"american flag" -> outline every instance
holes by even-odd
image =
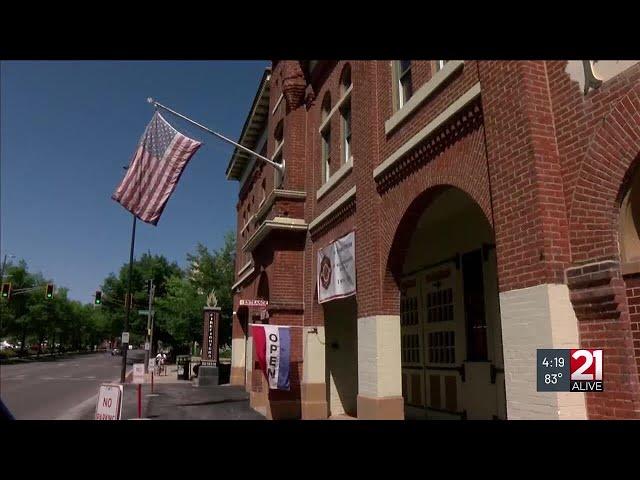
[[[133,156],[125,176],[112,197],[116,201],[142,221],[156,225],[169,198],[173,192],[188,162],[202,144],[186,136],[174,129],[157,110],[148,125]]]

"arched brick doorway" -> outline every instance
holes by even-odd
[[[388,257],[385,294],[400,294],[400,305],[402,389],[405,405],[405,418],[454,419],[506,419],[506,403],[494,233],[482,208],[464,191],[452,186],[437,186],[422,193],[409,205],[397,227]]]

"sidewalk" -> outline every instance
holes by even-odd
[[[148,383],[142,384],[142,414],[143,418],[154,420],[264,420],[264,417],[249,407],[249,394],[241,387],[229,385],[209,386],[197,387],[195,381],[177,380],[177,365],[167,365],[167,375],[154,376],[154,383],[153,394],[151,390],[151,374],[148,375]],[[128,382],[124,387],[124,397],[122,415],[122,419],[132,419],[137,417],[137,385]],[[128,375],[127,382],[131,381]]]

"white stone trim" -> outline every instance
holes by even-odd
[[[271,157],[271,159],[273,159],[277,157],[281,152],[283,149],[284,145],[284,141],[282,141],[278,147],[276,149]]]
[[[280,189],[273,189],[269,195],[266,200],[262,201],[259,208],[256,212],[253,217],[256,222],[262,219],[267,213],[277,198],[306,199],[306,192]]]
[[[283,93],[281,93],[277,100],[275,105],[272,111],[272,115],[274,115],[281,103],[284,97]]]
[[[358,319],[357,324],[358,356],[358,395],[370,397],[385,397],[402,396],[401,375],[401,331],[399,315],[377,315]]]
[[[321,134],[325,128],[329,123],[332,117],[340,108],[346,100],[350,98],[353,87],[353,83],[344,93],[342,97],[338,101],[332,109],[327,116],[322,122],[318,130]]]
[[[325,184],[324,184],[317,190],[316,197],[319,200],[323,196],[330,190],[344,177],[352,170],[353,166],[353,156],[348,162],[343,164],[328,180]]]
[[[399,148],[377,167],[374,170],[373,175],[375,179],[382,174],[396,162],[436,130],[481,93],[480,83],[478,82],[455,101],[421,130]]]
[[[385,134],[389,134],[420,106],[436,89],[464,64],[464,60],[448,61],[442,69],[435,73],[432,78],[419,88],[408,101],[385,122]]]
[[[347,202],[356,195],[356,186],[354,186],[335,202],[314,219],[309,225],[309,230],[313,230],[315,228],[320,224],[328,217]]]
[[[243,227],[240,232],[241,235],[248,227],[251,223],[255,217],[255,212],[254,214],[250,216],[247,220],[247,222]]]
[[[239,279],[231,288],[232,292],[244,282],[255,270],[256,269],[252,266],[249,271],[240,278]]]
[[[239,183],[239,188],[241,191],[246,181],[249,176],[249,174],[253,169],[256,161],[256,157],[253,154],[245,167]],[[255,151],[259,152],[263,147],[267,139],[267,129],[265,128],[262,133],[260,138],[257,144],[256,143]]]
[[[253,266],[253,262],[250,260],[238,271],[237,276],[240,277],[246,270],[252,266]]]
[[[500,302],[505,378],[507,413],[509,419],[587,419],[584,393],[573,392],[537,392],[536,365],[536,350],[540,348],[556,348],[571,349],[579,347],[577,319],[570,300],[568,287],[563,284],[544,284],[536,286],[500,293]]]
[[[264,239],[271,230],[277,229],[305,231],[308,227],[303,219],[284,217],[276,217],[271,220],[265,220],[249,239],[248,239],[242,249],[246,252],[251,251]]]

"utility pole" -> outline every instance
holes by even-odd
[[[7,257],[14,258],[16,258],[16,256],[11,254],[7,254],[5,253],[0,272],[0,282],[3,282],[4,277],[4,273],[7,259]]]
[[[152,335],[151,324],[153,303],[155,287],[153,283],[153,278],[149,282],[149,297],[148,316],[147,329],[146,342],[149,348],[145,350],[145,373],[148,373],[148,368],[150,356],[151,344]]]
[[[126,302],[126,312],[124,326],[124,332],[129,332],[129,320],[132,301],[131,289],[132,287],[132,278],[135,240],[136,222],[136,216],[132,214],[133,221],[130,251],[129,272],[127,294],[128,302]],[[126,375],[127,357],[129,342],[122,342],[123,355],[122,356],[121,379],[121,383],[124,384]]]

